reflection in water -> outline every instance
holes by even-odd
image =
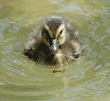
[[[110,1],[108,0],[80,1],[50,0],[49,2],[45,3],[41,1],[36,1],[32,2],[28,0],[26,1],[19,0],[19,2],[9,0],[7,4],[1,0],[0,10],[1,10],[0,16],[1,14],[0,27],[0,96],[1,100],[7,99],[14,100],[69,100],[78,101],[83,99],[84,101],[88,100],[101,101],[110,101],[110,68],[109,70],[110,64],[109,62],[110,58],[110,22],[109,18],[110,14],[110,10],[109,5]],[[32,31],[34,24],[41,20],[43,16],[55,13],[59,15],[69,15],[65,17],[70,20],[78,28],[81,33],[81,38],[84,43],[84,55],[81,59],[63,67],[62,67],[66,71],[63,73],[52,73],[53,70],[61,67],[50,67],[42,65],[38,65],[34,63],[26,58],[21,54],[28,36]],[[28,16],[31,15],[32,17]],[[13,8],[16,7],[16,9]]]

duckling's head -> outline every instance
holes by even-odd
[[[42,33],[42,37],[44,42],[49,48],[53,53],[55,53],[59,50],[59,46],[63,44],[64,44],[64,43],[66,40],[66,31],[65,24],[63,20],[60,19],[62,18],[56,17],[52,17],[47,19],[45,20],[47,21],[44,21],[43,29]]]

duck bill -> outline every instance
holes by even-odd
[[[52,43],[50,47],[49,47],[52,52],[55,53],[59,50],[58,43],[57,39],[52,39]]]

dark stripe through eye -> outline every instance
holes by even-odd
[[[47,41],[50,43],[52,43],[51,40],[51,38],[48,31],[44,28],[42,32],[42,33]]]

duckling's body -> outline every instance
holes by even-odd
[[[66,22],[59,17],[57,16],[50,16],[52,17],[48,17],[44,22],[43,20],[42,24],[35,29],[27,44],[26,48],[24,50],[23,54],[27,56],[31,59],[37,62],[39,62],[43,64],[51,65],[55,65],[59,64],[62,65],[70,62],[75,60],[75,59],[79,57],[79,55],[83,52],[82,47],[82,43],[79,38],[80,38],[78,30],[73,26],[70,23]]]

